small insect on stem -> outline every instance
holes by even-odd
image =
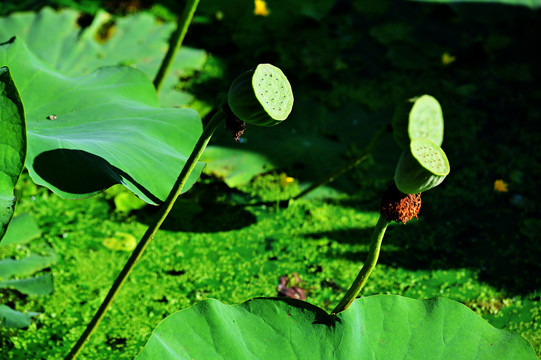
[[[53,114],[54,115],[51,115],[47,116],[47,119],[50,120],[56,120],[57,118],[57,116]]]

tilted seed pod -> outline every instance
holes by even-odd
[[[239,119],[247,123],[262,126],[272,126],[280,123],[288,117],[292,109],[294,99],[291,87],[289,81],[280,69],[270,64],[259,64],[256,69],[245,72],[235,79],[229,90],[228,99],[228,104],[233,114]]]
[[[392,121],[394,139],[401,148],[406,149],[411,141],[416,138],[422,137],[430,140],[440,147],[442,145],[444,133],[444,121],[441,107],[438,101],[433,97],[429,95],[423,95],[418,97],[411,99],[406,103],[401,104],[396,111]]]
[[[417,138],[411,141],[409,149],[407,149],[402,153],[395,171],[395,184],[400,191],[406,194],[416,194],[430,189],[440,184],[450,172],[450,166],[446,155],[440,146],[436,145],[430,140],[423,138]]]

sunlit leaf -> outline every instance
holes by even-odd
[[[448,299],[417,300],[398,296],[379,295],[359,299],[347,310],[335,316],[328,315],[324,310],[302,301],[291,299],[254,299],[239,305],[226,305],[216,300],[205,300],[192,307],[169,316],[156,328],[137,360],[156,359],[166,360],[227,358],[234,359],[379,359],[385,360],[412,359],[420,360],[447,359],[464,360],[468,359],[491,360],[507,359],[536,360],[536,356],[530,344],[522,338],[505,330],[496,329],[464,305]]]
[[[148,203],[159,203],[165,199],[193,148],[202,128],[198,114],[190,109],[160,109],[152,83],[140,71],[127,67],[103,67],[90,74],[76,78],[69,78],[59,73],[35,57],[20,40],[13,40],[0,46],[0,63],[9,65],[24,102],[28,127],[28,152],[25,165],[35,183],[46,186],[64,198],[75,199],[91,196],[117,183],[121,183]],[[184,190],[188,189],[196,181],[203,166],[200,162],[196,167]]]
[[[167,48],[170,35],[176,24],[169,22],[160,22],[148,13],[139,13],[120,18],[114,18],[109,14],[102,11],[97,12],[89,26],[82,29],[80,22],[81,14],[73,9],[54,10],[45,6],[38,13],[30,12],[15,13],[0,19],[0,42],[4,42],[15,36],[25,41],[29,49],[41,59],[54,67],[64,75],[73,76],[85,75],[99,67],[120,64],[136,67],[153,80]],[[193,95],[173,89],[180,77],[190,76],[194,71],[202,68],[207,58],[205,51],[183,46],[178,53],[164,82],[160,96],[161,106],[183,106],[193,101]],[[104,29],[108,29],[109,36],[103,37]]]

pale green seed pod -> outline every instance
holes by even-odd
[[[398,145],[404,149],[408,148],[409,143],[414,139],[420,137],[428,139],[440,146],[442,145],[444,133],[444,123],[442,110],[438,101],[433,97],[429,95],[424,95],[408,100],[408,102],[400,106],[395,113],[392,122],[394,138]]]
[[[270,64],[259,64],[256,69],[245,72],[235,79],[229,90],[228,99],[228,104],[233,114],[239,119],[247,123],[262,126],[270,126],[277,125],[288,117],[292,110],[294,98],[290,83],[286,77],[280,69]]]
[[[417,138],[411,141],[409,148],[402,153],[395,171],[395,184],[400,191],[406,194],[416,194],[430,189],[440,184],[449,173],[450,169],[449,162],[445,153],[441,148],[430,140],[423,138]]]

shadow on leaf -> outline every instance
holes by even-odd
[[[57,149],[43,152],[35,157],[33,167],[36,172],[47,184],[40,183],[37,179],[33,179],[39,184],[46,185],[65,193],[82,194],[89,194],[94,195],[116,184],[132,183],[151,200],[157,203],[162,202],[137,182],[128,174],[122,170],[112,165],[103,158],[82,150],[60,149]]]

